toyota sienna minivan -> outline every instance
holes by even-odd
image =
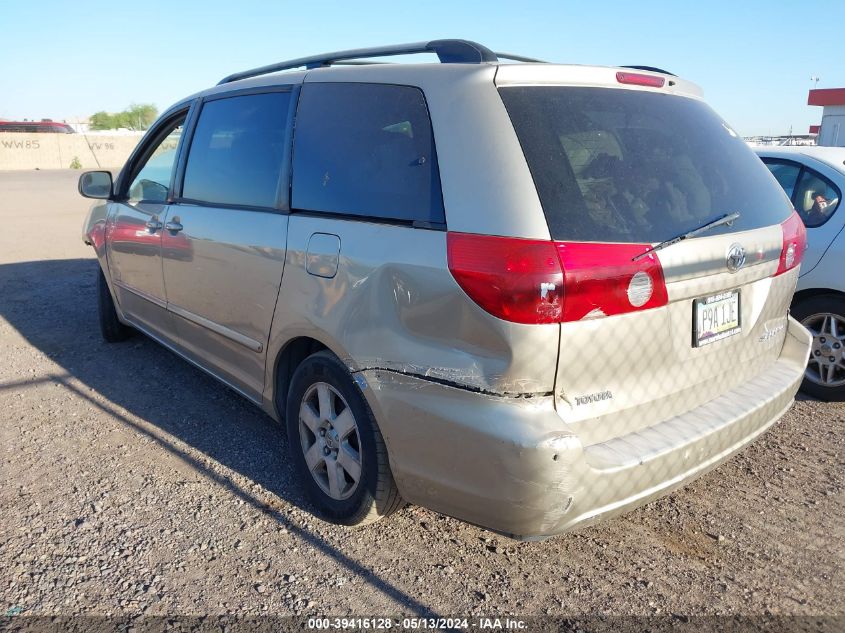
[[[116,342],[138,329],[212,375],[286,425],[289,455],[318,514],[340,524],[363,525],[412,502],[516,538],[544,538],[641,505],[720,464],[768,429],[790,406],[804,373],[812,337],[787,313],[805,246],[805,227],[777,182],[732,128],[706,105],[697,86],[657,68],[560,65],[501,54],[464,40],[442,40],[301,58],[238,73],[170,108],[150,129],[113,183],[109,172],[89,172],[80,178],[81,195],[97,198],[83,229],[99,260],[99,315],[104,338]],[[425,52],[437,54],[439,64],[360,63],[371,58]]]

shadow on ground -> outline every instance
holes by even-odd
[[[97,261],[89,259],[38,261],[0,265],[0,315],[34,347],[59,366],[50,374],[0,382],[0,392],[21,390],[42,383],[58,383],[121,423],[146,436],[204,476],[288,527],[291,531],[412,612],[427,616],[435,616],[431,609],[342,552],[315,533],[288,523],[282,510],[287,503],[309,510],[295,483],[292,468],[286,460],[287,444],[283,428],[250,403],[153,341],[139,334],[120,344],[109,345],[101,340],[96,313],[96,287]],[[181,440],[212,460],[240,474],[275,495],[280,502],[264,502],[234,480],[214,470],[179,446]],[[164,432],[155,433],[132,418],[138,418]]]

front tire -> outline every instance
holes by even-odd
[[[801,389],[807,394],[824,401],[845,401],[845,297],[829,294],[811,297],[796,304],[792,310],[792,315],[811,331],[813,340],[810,358]]]
[[[102,335],[105,341],[109,343],[114,343],[124,341],[132,334],[132,330],[119,320],[114,302],[102,269],[99,269],[97,286],[98,298],[98,309],[99,323]]]
[[[404,505],[391,473],[386,447],[370,408],[345,366],[331,352],[321,351],[306,358],[296,370],[291,380],[286,407],[286,423],[290,450],[300,482],[319,515],[331,522],[351,526],[368,524],[392,513]]]

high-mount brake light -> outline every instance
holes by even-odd
[[[807,237],[805,225],[797,212],[793,211],[789,218],[781,224],[783,239],[782,251],[780,256],[779,265],[775,276],[782,274],[799,265],[803,259],[807,244]]]
[[[663,306],[668,300],[662,268],[655,252],[632,262],[633,257],[645,251],[650,244],[613,244],[545,241],[449,232],[447,236],[448,264],[454,278],[471,299],[486,311],[504,320],[528,324],[553,323],[615,315]]]
[[[616,72],[616,78],[619,83],[659,88],[662,88],[665,84],[665,78],[663,77],[638,73],[624,72]]]

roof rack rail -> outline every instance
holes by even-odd
[[[529,57],[507,53],[501,52],[496,52],[495,55],[500,59],[502,59],[520,62],[529,63],[547,63],[545,61]]]
[[[498,61],[497,54],[480,44],[467,40],[451,39],[423,42],[341,51],[294,59],[231,74],[220,81],[218,85],[280,71],[303,67],[310,69],[329,66],[337,62],[360,59],[432,52],[436,53],[441,63],[481,63]],[[527,62],[530,58],[502,55],[504,58]]]
[[[619,67],[624,68],[628,68],[636,70],[642,70],[651,72],[655,72],[672,76],[677,76],[675,74],[660,68],[655,67],[651,66],[639,65],[625,65]]]

